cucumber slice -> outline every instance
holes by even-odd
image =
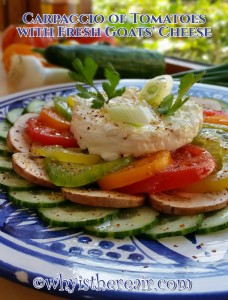
[[[221,230],[222,230],[228,227],[228,207],[225,208],[219,211],[208,213],[206,214],[204,219],[202,223],[199,228],[198,227],[197,233],[206,233],[215,232]]]
[[[61,226],[66,227],[64,226],[75,228],[80,228],[87,225],[91,225],[100,224],[105,221],[112,218],[118,214],[119,210],[117,209],[101,208],[75,204],[70,204],[65,206],[52,208],[43,208],[38,210],[39,213],[44,222],[51,226]]]
[[[12,153],[12,151],[11,153],[7,146],[5,141],[1,140],[0,141],[0,154],[7,155],[13,154]]]
[[[8,172],[4,172],[6,173],[0,173],[0,186],[7,189],[8,191],[17,190],[28,190],[32,188],[36,188],[37,186],[20,177],[16,174]]]
[[[68,201],[64,199],[61,193],[59,192],[47,190],[35,190],[33,191],[10,191],[8,194],[10,200],[15,204],[22,207],[36,208],[55,207],[63,204],[68,203]]]
[[[12,161],[11,157],[1,156],[0,157],[0,172],[3,171],[3,172],[5,171],[9,171],[9,172],[13,171]]]
[[[81,165],[73,163],[54,161],[48,158],[45,158],[45,168],[48,175],[50,179],[56,186],[71,187],[77,187],[85,185],[94,182],[102,177],[107,174],[118,170],[126,166],[134,160],[132,156],[128,156],[112,161],[91,165]]]
[[[45,105],[46,102],[43,100],[42,100],[36,99],[38,100],[34,100],[30,102],[27,106],[24,111],[24,113],[39,113],[44,105]]]
[[[207,98],[190,97],[192,98],[190,99],[195,101],[193,102],[195,102],[205,109],[218,110],[228,112],[228,105],[227,103],[217,99]]]
[[[197,214],[199,215],[185,216],[175,216],[165,215],[161,216],[161,217],[157,225],[151,229],[143,233],[143,237],[144,236],[148,238],[157,239],[167,237],[176,236],[180,236],[196,231],[202,222],[203,220],[203,214]]]
[[[115,219],[107,221],[100,225],[96,226],[85,226],[84,231],[90,234],[100,237],[110,237],[121,238],[142,233],[154,226],[158,221],[157,217],[159,213],[146,206],[142,206],[144,207],[137,208],[123,209],[118,217]]]
[[[16,108],[8,112],[6,116],[6,120],[12,125],[15,123],[19,116],[20,117],[24,111],[24,109],[22,108]]]
[[[0,139],[5,140],[6,140],[8,133],[9,130],[11,126],[7,121],[3,120],[1,121],[0,122]]]

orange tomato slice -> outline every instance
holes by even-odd
[[[219,115],[204,116],[204,120],[203,118],[204,123],[212,123],[217,124],[228,125],[228,115],[224,114],[225,115],[221,114],[217,114]]]
[[[105,176],[98,181],[99,186],[104,190],[110,190],[118,188],[129,185],[152,176],[159,171],[163,170],[172,163],[172,159],[171,155],[169,151],[160,151],[155,153],[148,155],[138,159],[132,163],[128,166],[114,173],[109,174]]]
[[[46,108],[42,109],[39,116],[39,120],[45,125],[52,128],[59,130],[69,130],[70,128],[70,122],[69,122],[59,115],[54,109],[55,108],[51,108],[49,109]]]

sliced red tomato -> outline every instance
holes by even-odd
[[[215,169],[216,165],[215,161],[211,154],[207,151],[201,147],[190,144],[179,149],[172,153],[173,163],[164,170],[159,172],[153,176],[144,180],[135,183],[124,187],[118,190],[122,192],[131,194],[144,193],[158,193],[169,190],[180,188],[197,181],[207,176]]]
[[[46,109],[48,108],[43,108],[40,113],[39,116],[39,120],[45,125],[49,127],[54,128],[61,131],[64,130],[69,130],[70,128],[70,122],[69,122],[62,117],[52,108]]]
[[[38,118],[31,118],[27,123],[27,131],[32,140],[39,143],[43,145],[59,145],[65,147],[78,147],[77,142],[73,135],[69,130],[61,131],[58,130],[47,126],[42,123]]]
[[[206,117],[210,116],[221,115],[228,116],[228,113],[222,112],[224,111],[216,110],[203,110],[203,116]]]

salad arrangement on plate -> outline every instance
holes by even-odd
[[[228,123],[227,104],[216,100],[190,99],[186,94],[192,85],[203,77],[203,72],[197,75],[189,74],[182,78],[177,95],[172,94],[172,78],[168,74],[150,79],[140,91],[135,88],[118,88],[119,74],[109,65],[105,70],[106,81],[102,83],[103,91],[98,90],[93,81],[97,68],[96,62],[88,58],[83,64],[79,59],[74,61],[75,71],[71,73],[72,78],[87,85],[76,84],[78,94],[67,97],[54,97],[52,102],[33,101],[25,108],[18,108],[9,112],[1,125],[1,136],[3,140],[7,138],[7,147],[2,141],[1,148],[2,156],[0,162],[0,184],[7,189],[10,200],[17,205],[34,208],[45,222],[52,226],[65,226],[81,228],[86,232],[102,237],[109,236],[120,238],[130,235],[143,234],[149,238],[155,239],[168,236],[181,235],[196,231],[202,233],[215,231],[226,228],[228,224],[228,146],[227,139]],[[203,108],[195,102],[201,102],[207,108]],[[9,152],[14,152],[11,159]]]

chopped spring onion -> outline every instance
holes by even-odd
[[[156,116],[148,107],[140,106],[132,106],[122,105],[112,106],[110,105],[106,107],[110,117],[114,122],[119,122],[128,123],[133,125],[142,126],[150,124],[151,121],[155,121],[156,120]]]
[[[147,81],[145,85],[142,89],[139,94],[139,99],[142,100],[146,100],[150,105],[154,107],[158,107],[161,102],[165,97],[171,93],[173,85],[173,80],[171,76],[169,75],[164,75],[153,78]]]
[[[189,73],[197,74],[203,71],[205,71],[205,75],[204,76],[199,82],[201,83],[205,83],[210,84],[223,86],[227,87],[228,85],[228,64],[226,61],[226,63],[218,65],[216,65],[208,67],[203,67],[202,69],[196,70],[185,71],[183,72],[172,74],[172,78],[173,76],[174,80],[178,80],[184,76]]]

